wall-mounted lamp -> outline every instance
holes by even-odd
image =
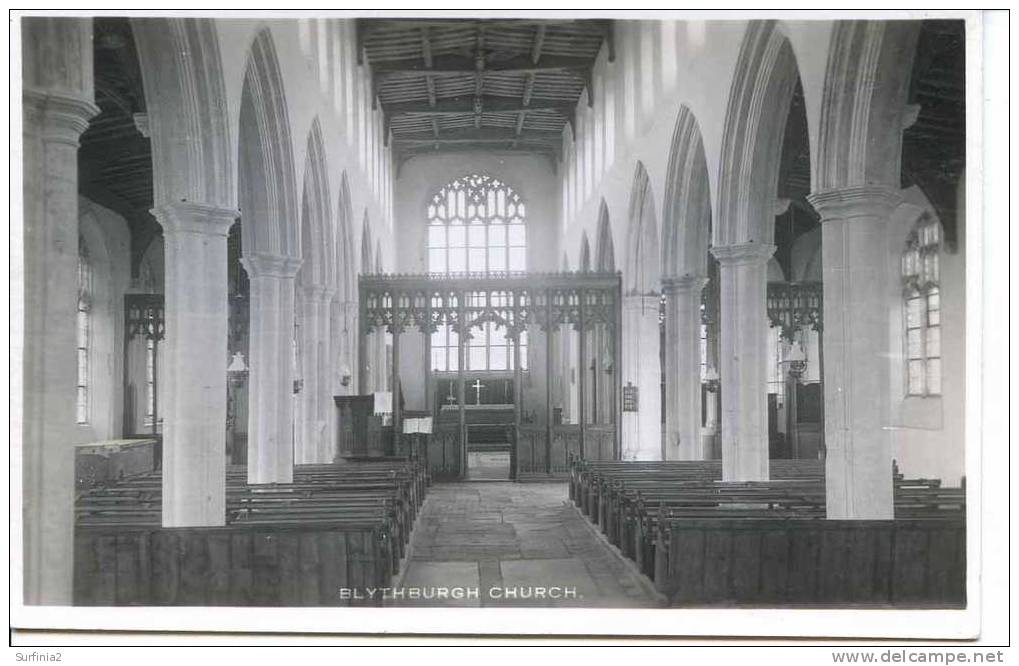
[[[230,363],[226,371],[232,375],[240,373],[245,373],[248,369],[245,363],[243,355],[241,352],[234,353]]]
[[[349,386],[352,380],[352,372],[350,366],[346,363],[342,363],[339,373],[340,375],[340,382],[341,386],[345,387]]]

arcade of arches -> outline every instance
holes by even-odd
[[[964,27],[961,21],[465,21],[36,17],[23,20],[25,339],[23,461],[24,584],[27,603],[71,602],[76,485],[74,450],[82,445],[148,437],[158,441],[162,528],[224,525],[231,469],[250,485],[296,483],[295,466],[336,464],[343,459],[336,398],[376,394],[397,418],[430,414],[436,438],[454,426],[465,439],[456,462],[441,469],[454,480],[552,475],[556,438],[604,460],[720,461],[723,482],[765,482],[783,459],[823,460],[825,513],[829,519],[893,519],[893,469],[958,487],[964,481],[965,139]],[[426,323],[413,320],[413,295],[370,291],[409,275],[424,292]],[[570,308],[572,283],[583,304]]]

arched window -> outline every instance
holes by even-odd
[[[93,297],[92,270],[89,260],[89,253],[84,238],[79,237],[78,254],[78,290],[76,324],[77,351],[76,420],[78,424],[88,424],[90,415],[90,356],[92,332],[91,314]]]
[[[939,283],[940,277],[940,255],[942,240],[942,233],[938,222],[925,213],[918,221],[908,237],[901,261],[901,270],[904,288],[906,381],[906,394],[913,396],[933,396],[941,394],[941,359],[940,336],[941,316]]]
[[[439,189],[429,200],[426,211],[428,226],[428,269],[430,273],[442,275],[469,273],[491,274],[526,271],[526,205],[515,191],[497,178],[478,174],[470,174],[456,179]],[[466,371],[504,371],[513,369],[512,342],[506,337],[504,328],[488,323],[483,330],[475,330],[468,344]],[[458,334],[448,326],[441,326],[432,336],[432,368],[438,372],[453,372],[458,370]],[[521,367],[526,370],[527,336],[525,331],[521,335]]]
[[[448,275],[467,272],[476,273],[491,273],[526,270],[526,207],[519,195],[498,179],[488,176],[473,174],[453,180],[433,195],[427,206],[428,232],[428,256],[429,272]]]

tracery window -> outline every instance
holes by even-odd
[[[145,425],[152,425],[155,417],[155,398],[156,386],[155,379],[156,347],[154,339],[146,338],[145,343],[145,394],[146,398],[145,417]]]
[[[77,369],[76,392],[76,423],[88,424],[90,415],[90,389],[91,379],[90,356],[92,336],[93,275],[87,246],[84,238],[79,237],[78,254],[78,291],[76,321],[76,342]]]
[[[519,195],[501,181],[489,176],[475,174],[454,179],[434,194],[427,207],[428,229],[428,258],[429,272],[448,275],[467,272],[484,273],[526,270],[526,207]]]
[[[455,179],[438,190],[429,201],[426,210],[428,226],[428,269],[430,273],[442,275],[481,273],[521,272],[526,270],[526,205],[519,195],[501,180],[487,175],[472,174]],[[513,369],[513,343],[506,336],[506,328],[488,322],[483,329],[474,329],[467,345],[467,370],[504,371]],[[433,370],[440,372],[458,371],[458,334],[448,326],[441,326],[432,334],[431,351]],[[524,331],[521,336],[522,369],[526,369],[527,335]]]
[[[909,234],[901,260],[901,272],[903,284],[905,335],[906,393],[912,396],[935,396],[941,394],[941,328],[940,279],[940,256],[942,241],[942,233],[938,222],[925,213]]]

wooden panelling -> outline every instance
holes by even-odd
[[[126,527],[79,528],[76,534],[75,580],[75,605],[339,606],[349,603],[340,598],[340,588],[385,586],[392,578],[390,535],[380,528],[332,527],[320,524],[304,529],[232,526],[223,528],[134,529]]]
[[[871,604],[904,607],[958,607],[966,603],[965,526],[960,519],[935,518],[919,520],[873,521],[737,519],[685,519],[671,521],[668,527],[668,563],[657,570],[667,572],[667,579],[655,581],[658,589],[670,595],[674,606],[691,606],[709,604]]]

